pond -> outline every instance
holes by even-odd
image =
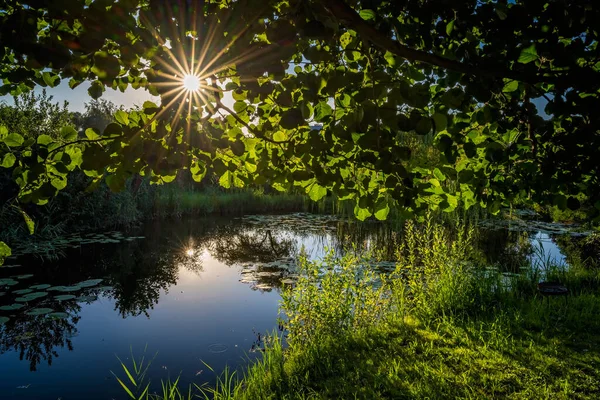
[[[279,291],[283,285],[295,280],[295,259],[302,248],[312,260],[322,257],[326,247],[341,254],[345,245],[352,242],[387,250],[388,257],[394,252],[390,245],[397,235],[392,226],[381,223],[361,223],[339,220],[335,217],[304,214],[251,216],[239,219],[210,218],[152,222],[133,233],[114,232],[64,238],[57,242],[63,257],[53,262],[43,261],[31,255],[22,255],[8,260],[8,267],[0,269],[0,390],[2,399],[102,399],[123,398],[124,393],[110,371],[124,377],[117,355],[126,365],[131,366],[131,356],[153,358],[148,375],[157,386],[162,378],[181,376],[182,384],[214,382],[214,375],[202,362],[221,372],[225,365],[235,368],[243,366],[259,355],[264,335],[277,330]],[[478,234],[477,245],[486,263],[499,264],[508,270],[527,261],[538,235],[542,247],[547,247],[559,258],[563,256],[554,242],[541,231],[517,232],[502,228]]]

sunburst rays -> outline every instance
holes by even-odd
[[[225,55],[248,30],[249,26],[245,24],[231,24],[232,21],[211,19],[194,10],[190,15],[186,15],[183,7],[177,7],[179,10],[166,6],[161,17],[172,22],[168,24],[167,32],[159,32],[154,26],[160,26],[159,21],[151,21],[141,16],[141,22],[151,33],[161,46],[166,56],[152,58],[158,70],[158,80],[149,83],[157,88],[163,102],[161,109],[153,119],[159,118],[168,110],[175,110],[173,114],[169,111],[173,130],[179,125],[182,116],[186,118],[186,134],[190,132],[191,121],[190,117],[195,111],[203,115],[214,114],[218,103],[222,96],[222,81],[217,81],[217,75],[245,62],[252,62],[264,56],[264,50],[259,51],[248,48],[233,57]],[[235,30],[224,35],[223,26],[236,26]]]

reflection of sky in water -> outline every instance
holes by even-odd
[[[80,313],[81,319],[77,325],[78,335],[72,338],[74,351],[59,351],[60,356],[55,358],[51,367],[42,361],[35,372],[29,372],[29,362],[19,362],[19,355],[13,352],[0,355],[0,396],[3,400],[16,399],[98,399],[123,398],[123,393],[109,371],[119,372],[118,356],[127,363],[131,344],[135,355],[141,355],[145,345],[148,344],[148,355],[159,352],[149,371],[157,384],[162,377],[182,375],[182,381],[186,384],[192,381],[200,383],[213,377],[200,360],[204,360],[218,371],[227,364],[236,365],[246,356],[255,338],[253,331],[264,333],[275,328],[279,296],[276,291],[269,293],[249,290],[248,286],[240,284],[238,269],[225,266],[203,252],[203,270],[200,274],[183,268],[179,269],[177,284],[169,288],[168,293],[162,292],[159,302],[148,312],[149,316],[122,318],[115,310],[114,301],[104,298],[84,307]],[[209,352],[209,345],[217,343],[227,346],[227,352],[216,354]],[[16,388],[30,385],[26,390]],[[196,377],[200,369],[204,371]]]
[[[532,238],[531,243],[534,251],[530,257],[532,265],[541,267],[550,264],[556,266],[562,266],[566,265],[566,258],[557,245],[547,233],[539,232]]]

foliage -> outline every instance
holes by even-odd
[[[443,225],[434,223],[432,215],[427,215],[425,221],[418,225],[411,221],[406,221],[403,239],[397,250],[397,264],[393,284],[397,286],[407,284],[412,298],[413,312],[424,320],[433,320],[435,316],[468,312],[483,302],[482,295],[491,295],[493,286],[496,282],[492,279],[486,287],[486,277],[473,262],[473,245],[474,229],[457,222],[455,234]],[[404,276],[408,282],[402,281]]]
[[[68,110],[68,104],[66,101],[61,105],[53,101],[53,96],[48,96],[44,88],[41,93],[29,92],[13,97],[14,106],[4,103],[0,105],[0,124],[5,126],[10,132],[18,134],[28,139],[31,138],[36,139],[42,135],[57,138],[61,128],[71,124],[71,114]]]
[[[73,113],[72,116],[73,123],[78,131],[80,136],[84,137],[86,128],[93,129],[101,133],[111,122],[114,122],[114,115],[119,108],[111,102],[104,99],[95,99],[85,104],[85,111],[83,114],[78,112]]]
[[[45,203],[66,185],[67,174],[76,169],[117,191],[123,189],[128,176],[138,173],[157,183],[171,182],[179,169],[187,169],[200,182],[209,167],[217,173],[224,187],[267,183],[282,191],[297,186],[316,201],[331,192],[353,203],[357,218],[386,218],[391,204],[398,204],[410,215],[431,208],[452,211],[460,204],[485,206],[493,213],[516,198],[525,196],[537,202],[575,210],[582,207],[578,195],[584,196],[591,217],[600,214],[599,166],[593,157],[600,146],[598,103],[599,75],[597,26],[600,10],[585,1],[470,1],[310,0],[246,0],[240,1],[212,0],[171,3],[160,0],[95,1],[87,3],[70,0],[58,7],[46,2],[11,3],[0,11],[2,47],[0,54],[0,93],[17,95],[38,85],[50,88],[67,79],[71,88],[91,79],[90,96],[97,99],[108,86],[115,89],[144,88],[161,97],[161,106],[146,102],[142,110],[118,111],[103,131],[89,128],[81,139],[74,129],[64,128],[58,138],[25,139],[20,133],[0,127],[0,157],[5,168],[15,166],[13,176],[22,202]],[[400,140],[404,132],[432,136],[441,156],[435,168],[410,165],[411,149]],[[185,74],[197,74],[204,91],[187,93],[181,85]],[[535,106],[542,104],[548,119],[541,118]],[[224,104],[225,95],[234,99],[233,108]]]
[[[295,286],[291,286],[282,292],[281,308],[286,318],[284,324],[289,330],[288,342],[293,346],[300,346],[310,341],[317,341],[324,336],[335,335],[342,336],[350,332],[365,329],[377,322],[388,311],[386,307],[389,303],[385,298],[387,287],[382,284],[368,266],[368,259],[360,260],[355,256],[347,255],[341,259],[336,259],[335,254],[329,250],[322,263],[313,263],[308,261],[305,256],[301,256],[299,262],[300,278]]]

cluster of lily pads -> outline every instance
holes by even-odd
[[[83,281],[73,285],[65,286],[53,286],[49,284],[35,284],[24,288],[13,290],[12,288],[17,286],[22,287],[27,279],[33,278],[33,274],[24,274],[22,275],[14,275],[8,278],[0,279],[0,300],[10,297],[12,304],[0,305],[0,314],[9,314],[7,315],[0,315],[0,325],[4,324],[17,314],[23,314],[29,316],[44,316],[48,318],[60,319],[67,318],[70,314],[48,307],[44,307],[55,301],[61,302],[72,300],[79,302],[89,303],[97,300],[97,296],[84,293],[86,289],[93,289],[97,292],[111,289],[106,286],[99,286],[103,281],[103,279],[91,279]]]
[[[291,213],[293,214],[273,215],[248,215],[243,217],[242,220],[246,224],[259,226],[268,229],[277,229],[283,227],[290,230],[295,230],[309,232],[324,232],[331,233],[335,232],[337,228],[335,222],[346,221],[338,216],[330,215],[324,215],[305,213]]]
[[[48,253],[66,250],[70,248],[78,248],[83,245],[94,244],[115,244],[127,241],[132,241],[145,238],[142,236],[125,236],[122,232],[116,231],[102,233],[80,234],[78,233],[52,239],[51,241],[23,241],[20,243],[11,244],[13,256],[29,254],[35,254]]]
[[[240,272],[242,276],[240,280],[241,283],[250,284],[255,289],[263,291],[267,291],[285,284],[293,284],[298,277],[297,273],[297,265],[296,261],[292,256],[264,263],[243,264]]]
[[[536,233],[539,232],[551,235],[568,235],[574,237],[585,237],[595,232],[582,230],[580,225],[574,224],[568,224],[553,222],[549,222],[534,220],[512,219],[490,219],[479,222],[479,226],[483,228],[492,230],[507,229],[508,231]]]
[[[297,261],[294,257],[288,257],[265,263],[248,263],[242,265],[240,282],[251,285],[253,289],[264,291],[268,291],[273,289],[282,285],[293,285],[299,277],[299,273]],[[373,261],[367,263],[365,267],[377,269],[383,273],[393,271],[396,267],[396,261]]]

